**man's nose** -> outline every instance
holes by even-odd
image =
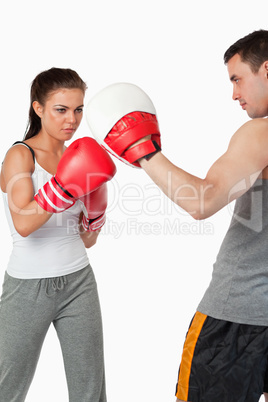
[[[238,100],[240,97],[240,95],[238,90],[234,85],[233,89],[233,93],[232,98],[234,100]]]

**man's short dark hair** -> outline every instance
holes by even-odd
[[[226,65],[228,62],[234,55],[239,54],[241,58],[241,60],[249,65],[253,73],[257,73],[260,67],[268,58],[268,30],[258,30],[240,39],[228,48],[224,55],[224,61]]]

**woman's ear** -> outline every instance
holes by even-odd
[[[43,107],[38,101],[34,101],[32,104],[32,106],[35,112],[40,118],[41,120],[43,111]]]

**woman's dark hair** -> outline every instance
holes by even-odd
[[[29,119],[28,124],[24,138],[26,140],[38,134],[41,129],[41,121],[40,117],[36,114],[32,106],[34,101],[38,101],[43,107],[46,101],[52,92],[56,91],[60,89],[81,89],[84,94],[87,88],[86,84],[74,70],[69,69],[55,68],[54,67],[50,69],[42,72],[36,76],[32,83],[31,87],[30,98],[31,102],[29,112]]]
[[[262,63],[268,60],[268,30],[258,30],[260,31],[255,31],[248,35],[240,39],[227,49],[224,55],[224,61],[226,65],[232,57],[236,54],[240,54],[241,60],[249,65],[253,73],[257,73]]]

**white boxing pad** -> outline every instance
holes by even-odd
[[[105,146],[104,139],[116,123],[123,117],[128,114],[136,111],[145,112],[156,115],[156,110],[151,100],[145,92],[136,85],[128,83],[115,83],[105,88],[95,95],[89,102],[86,108],[86,119],[93,136],[101,145]]]

